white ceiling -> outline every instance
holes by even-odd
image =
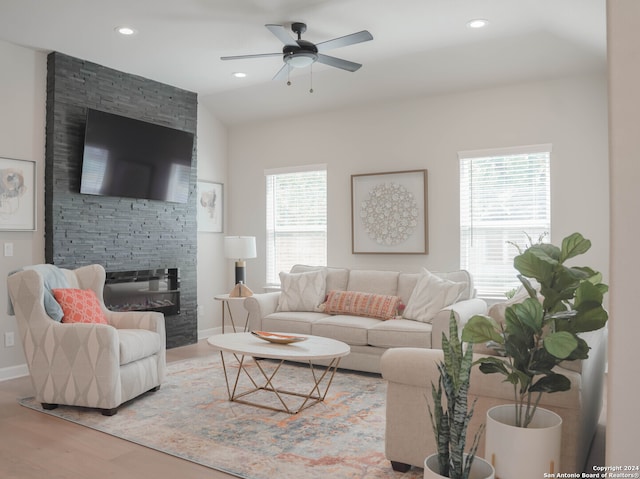
[[[0,0],[0,39],[46,51],[56,51],[192,91],[227,124],[335,108],[352,104],[434,94],[606,69],[605,0]],[[326,52],[331,55],[364,64],[355,74],[318,64],[313,65],[313,93],[309,93],[311,78],[308,68],[291,74],[292,86],[271,80],[283,63],[279,57],[221,62],[220,56],[280,52],[283,44],[263,26],[268,23],[288,26],[295,21],[307,22],[308,30],[301,38],[315,43],[367,29],[375,40]],[[120,37],[113,28],[126,23],[139,31],[132,37]],[[487,18],[490,26],[480,30],[466,28],[468,19]],[[247,72],[247,78],[237,79],[230,74],[238,71]]]

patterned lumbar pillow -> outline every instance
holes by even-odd
[[[331,290],[324,305],[324,312],[328,314],[344,314],[368,317],[378,319],[386,320],[394,318],[397,314],[400,303],[399,297],[395,296],[353,291],[341,291]]]
[[[64,314],[62,321],[64,323],[93,323],[108,324],[100,303],[94,291],[70,288],[64,288],[62,289],[53,289],[52,292],[56,300],[60,305]]]
[[[403,315],[404,319],[410,319],[428,323],[442,309],[456,302],[466,287],[466,283],[458,283],[443,279],[425,270],[418,280],[404,310]]]
[[[324,301],[326,284],[326,270],[318,270],[300,273],[280,273],[281,287],[281,293],[279,297],[277,311],[318,311],[321,303]]]

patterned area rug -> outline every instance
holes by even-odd
[[[294,415],[228,401],[227,390],[219,354],[210,358],[192,359],[169,364],[167,380],[157,392],[147,394],[122,406],[114,417],[106,417],[94,410],[62,406],[52,411],[45,411],[31,399],[20,400],[24,406],[169,454],[247,479],[395,478],[422,479],[423,469],[413,468],[405,474],[394,472],[384,456],[384,433],[386,384],[379,376],[342,371],[337,372],[324,402],[316,404]],[[285,364],[276,378],[276,386],[295,391],[300,390],[300,385],[309,385],[311,380],[308,367]],[[268,368],[274,368],[275,362],[261,361]],[[237,363],[227,361],[227,368],[237,368]],[[266,402],[273,400],[270,396],[255,399]],[[248,383],[244,374],[241,381],[245,387]]]

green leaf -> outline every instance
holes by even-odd
[[[518,327],[526,326],[532,332],[537,332],[543,327],[543,311],[542,306],[538,300],[533,298],[527,298],[524,302],[512,305],[508,309],[512,308],[518,323]],[[511,320],[511,325],[515,327],[517,325]]]
[[[561,253],[561,257],[560,262],[563,262],[569,259],[582,254],[589,250],[591,246],[591,242],[583,237],[580,233],[575,233],[565,238],[562,242]]]
[[[554,266],[558,263],[541,250],[535,250],[533,246],[527,250],[521,255],[519,255],[514,258],[514,267],[523,275],[527,277],[536,279],[540,284],[547,284],[551,282]]]
[[[598,330],[605,326],[608,319],[608,313],[598,304],[592,303],[588,305],[582,304],[578,310],[576,315],[572,322],[571,321],[572,332],[576,333],[592,331]]]
[[[571,387],[571,382],[566,376],[559,374],[550,374],[552,375],[543,376],[528,388],[530,392],[544,392],[549,393],[565,391],[569,390]]]
[[[578,341],[574,334],[566,331],[557,332],[549,334],[544,340],[544,348],[552,355],[560,359],[564,359],[570,356],[573,351],[578,347]]]
[[[591,302],[595,302],[601,304],[603,300],[603,293],[599,287],[589,281],[582,281],[577,288],[575,292],[575,300],[574,304],[577,309],[581,303]]]
[[[521,274],[516,275],[528,293],[531,298],[537,298],[538,294],[536,290],[531,283],[528,278],[527,278]]]
[[[487,358],[482,358],[477,361],[480,365],[479,369],[485,374],[500,373],[505,375],[509,374],[504,361],[498,358],[492,357],[485,357]]]
[[[490,341],[493,341],[500,344],[504,344],[504,339],[500,332],[500,328],[497,322],[491,317],[480,315],[476,315],[471,317],[464,327],[462,333],[462,341],[470,343],[482,343]]]
[[[579,337],[577,337],[578,342],[578,346],[566,360],[570,361],[583,359],[587,359],[590,348],[585,340]]]

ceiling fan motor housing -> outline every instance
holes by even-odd
[[[297,40],[297,45],[285,45],[283,49],[283,60],[292,67],[297,68],[302,68],[307,66],[316,61],[318,57],[317,55],[318,51],[317,47],[313,43],[303,40]]]
[[[292,31],[298,35],[298,37],[307,30],[307,26],[305,23],[299,22],[293,22],[291,26]]]

